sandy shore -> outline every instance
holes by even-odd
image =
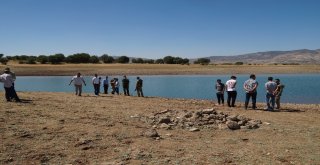
[[[50,64],[44,65],[39,64],[35,65],[21,64],[9,64],[8,66],[0,65],[0,70],[4,70],[5,67],[10,67],[19,76],[50,76],[65,75],[67,76],[74,75],[78,72],[80,72],[84,75],[92,75],[96,73],[100,75],[191,75],[200,74],[204,75],[215,74],[225,74],[229,75],[236,74],[249,74],[253,73],[258,74],[287,74],[310,73],[320,73],[320,65],[206,65],[178,65],[156,64],[73,64],[51,65]]]
[[[106,95],[95,97],[91,94],[83,94],[82,98],[69,93],[54,93],[18,92],[24,103],[4,102],[4,93],[0,91],[0,136],[1,140],[0,155],[0,164],[320,164],[320,114],[320,105],[307,105],[285,104],[280,112],[267,112],[262,110],[265,104],[258,104],[259,111],[243,110],[243,103],[237,103],[237,108],[230,108],[219,106],[208,100],[178,99],[173,99],[146,97],[146,98]],[[196,112],[211,108],[220,113],[232,115],[241,115],[254,120],[261,121],[258,129],[241,129],[232,131],[223,127],[199,127],[200,131],[192,132],[188,129],[177,127],[168,128],[161,125],[155,126],[147,120],[153,119],[154,115],[171,111],[176,113],[181,112],[185,113]],[[145,132],[153,128],[160,134],[156,139],[146,136]]]

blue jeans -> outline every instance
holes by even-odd
[[[267,93],[266,96],[266,101],[268,109],[269,110],[273,110],[275,105],[275,96],[273,94]],[[271,102],[271,107],[270,105]]]
[[[246,93],[245,108],[247,109],[249,102],[251,96],[252,99],[252,108],[255,109],[256,109],[256,102],[257,92],[252,92],[254,93]]]

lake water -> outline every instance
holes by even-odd
[[[224,83],[229,79],[230,75],[186,75],[172,76],[162,75],[160,76],[141,76],[144,82],[143,89],[145,96],[156,96],[170,98],[186,98],[201,99],[216,100],[215,90],[214,87],[216,79],[221,79]],[[273,75],[257,75],[257,80],[259,84],[257,102],[264,102],[265,98],[265,91],[264,86],[268,76],[271,76],[275,78],[279,78],[285,87],[282,97],[282,102],[287,103],[309,103],[320,104],[320,74],[275,74]],[[72,76],[22,76],[17,78],[16,85],[16,91],[35,91],[58,92],[74,92],[74,85],[68,86]],[[242,87],[245,80],[249,79],[249,75],[237,75],[237,88],[238,94],[237,101],[244,101],[245,93]],[[93,94],[93,87],[91,83],[91,77],[84,77],[88,86],[83,86],[83,93],[88,93]],[[136,79],[136,76],[128,76],[130,83],[130,93],[137,95],[134,91]],[[121,84],[122,76],[114,76],[119,78],[120,86]],[[120,87],[120,92],[122,92],[122,87]],[[4,88],[0,88],[1,92]],[[102,86],[100,91],[103,91]],[[225,101],[227,96],[225,95]]]

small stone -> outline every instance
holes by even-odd
[[[237,122],[233,121],[228,121],[227,124],[228,128],[232,130],[235,130],[240,129],[240,126]]]
[[[160,125],[160,128],[165,129],[170,129],[171,128],[170,125],[163,123]]]
[[[228,129],[228,126],[224,124],[219,124],[218,127],[220,130],[224,130]]]
[[[271,123],[265,122],[262,123],[266,125],[271,125]]]
[[[200,129],[193,127],[194,128],[190,128],[189,131],[192,132],[200,131]]]
[[[130,116],[132,118],[139,118],[141,117],[137,114]]]
[[[238,117],[237,119],[238,115],[230,115],[232,116],[228,116],[227,119],[228,120],[234,121],[238,121]]]
[[[149,129],[145,131],[143,135],[147,137],[156,138],[154,137],[159,137],[159,136],[158,132],[154,129]]]
[[[215,113],[215,111],[212,107],[211,109],[206,109],[202,110],[202,113],[205,114],[211,114]]]

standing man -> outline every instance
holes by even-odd
[[[124,75],[122,80],[122,84],[125,97],[126,96],[130,96],[129,91],[129,79],[127,79],[126,75]]]
[[[100,81],[98,76],[96,73],[92,79],[92,83],[94,87],[94,92],[95,96],[99,96]]]
[[[274,81],[273,83],[273,77],[268,77],[268,81],[265,85],[266,91],[267,91],[266,96],[266,100],[267,106],[266,110],[272,111],[274,110],[275,102],[275,96],[274,94],[277,87],[277,85]],[[271,106],[270,104],[271,102]]]
[[[277,84],[277,87],[274,93],[275,96],[276,108],[277,109],[279,110],[280,108],[280,100],[283,90],[285,86],[284,85],[280,83],[280,79],[275,79],[275,83]]]
[[[250,99],[251,97],[252,99],[252,109],[256,110],[256,102],[257,92],[258,82],[256,80],[256,76],[253,74],[251,74],[249,79],[244,83],[243,88],[245,89],[246,93],[245,105],[245,109],[247,110]]]
[[[103,80],[104,94],[108,94],[108,86],[109,88],[108,76],[105,76],[107,77]]]
[[[115,82],[114,81],[115,85],[115,94],[116,92],[118,96],[119,94],[119,89],[120,85],[118,79],[119,78],[114,78]]]
[[[141,77],[137,77],[136,87],[135,91],[137,91],[138,98],[139,97],[141,97],[139,96],[144,97],[142,89],[143,84],[143,80],[141,79],[139,78]]]
[[[222,80],[218,79],[215,85],[217,99],[218,101],[219,106],[220,105],[220,101],[224,106],[224,97],[225,85],[220,81]]]
[[[82,90],[82,82],[86,87],[86,84],[82,76],[81,77],[81,73],[77,73],[77,75],[72,78],[69,84],[69,87],[73,81],[74,82],[75,90],[76,94],[75,92],[75,95],[81,96]]]
[[[228,97],[227,102],[229,107],[235,107],[235,101],[237,96],[236,85],[237,81],[236,80],[236,76],[231,76],[231,79],[226,82],[226,87],[228,95]]]
[[[14,81],[11,74],[10,69],[6,68],[4,71],[4,74],[0,75],[0,82],[3,82],[4,83],[5,95],[7,101],[9,102],[12,100],[10,99],[15,99],[16,102],[21,102],[21,101],[17,95],[15,90],[14,87]]]
[[[8,74],[10,74],[13,80],[12,86],[13,90],[12,92],[13,92],[10,97],[12,97],[9,99],[13,99],[13,97],[11,96],[17,95],[15,89],[15,84],[14,83],[16,79],[16,75],[15,72],[11,71],[9,67],[8,67],[4,69],[8,71]]]

